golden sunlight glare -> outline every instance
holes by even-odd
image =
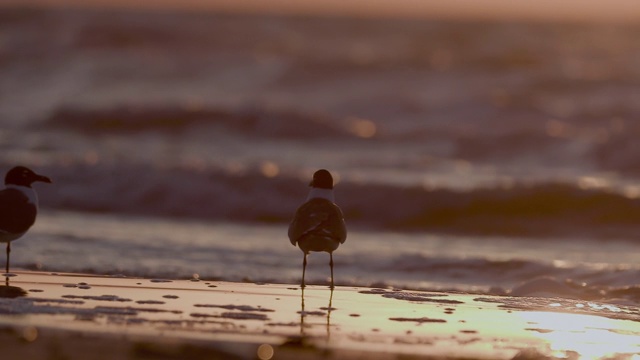
[[[580,359],[591,359],[612,358],[621,353],[637,353],[640,349],[640,345],[637,340],[637,335],[624,331],[614,331],[610,329],[621,329],[625,324],[621,321],[598,316],[549,312],[525,312],[518,315],[532,324],[532,328],[539,330],[539,337],[547,341],[551,350],[558,356],[565,356],[567,351],[577,351],[580,355]]]

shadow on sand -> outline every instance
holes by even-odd
[[[27,295],[27,291],[19,287],[4,285],[5,286],[0,286],[0,298],[15,298],[22,297]]]

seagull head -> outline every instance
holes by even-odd
[[[333,189],[333,178],[329,171],[324,169],[320,169],[315,172],[312,180],[309,185],[310,186],[315,188],[324,189]]]
[[[7,173],[5,177],[5,185],[14,185],[30,187],[33,182],[41,182],[50,183],[52,182],[48,177],[36,174],[35,172],[30,169],[23,166],[16,166]]]

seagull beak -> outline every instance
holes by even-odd
[[[52,183],[51,179],[45,176],[39,175],[36,174],[35,180],[33,181],[38,181],[48,183]]]

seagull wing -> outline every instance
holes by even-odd
[[[314,232],[320,232],[337,240],[341,243],[344,243],[346,239],[346,227],[342,212],[338,206],[329,200],[318,198],[314,198],[301,206],[297,211],[289,227],[288,235],[291,243],[295,246],[300,238],[307,234]]]
[[[35,206],[27,201],[29,201],[27,196],[17,189],[5,189],[0,192],[0,230],[5,232],[18,234],[25,232],[34,224],[36,216],[37,210]]]

